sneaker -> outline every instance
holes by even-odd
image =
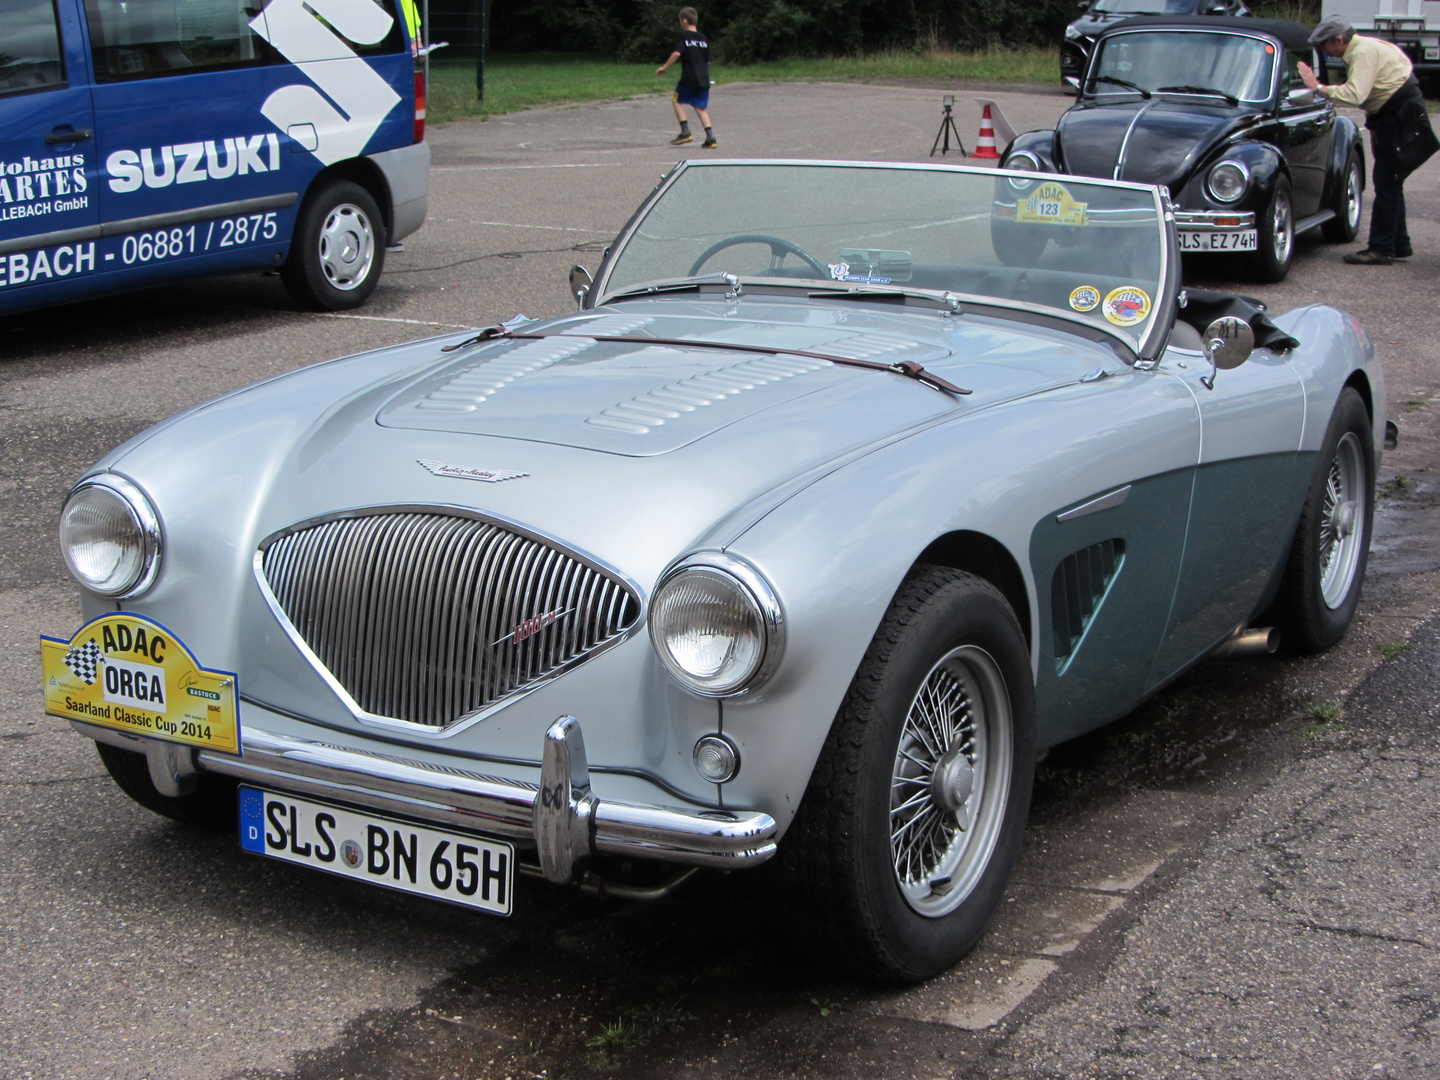
[[[681,133],[670,141],[670,145],[678,146],[693,142],[693,135],[689,133]]]
[[[1397,247],[1394,258],[1401,259],[1413,257],[1413,248],[1409,245]]]
[[[1395,257],[1369,248],[1360,251],[1348,254],[1342,258],[1345,263],[1355,265],[1392,265]]]
[[[718,141],[712,137],[702,143],[702,148],[710,149],[714,149],[718,148]]]

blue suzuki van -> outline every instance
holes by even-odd
[[[334,311],[364,304],[382,271],[386,247],[421,227],[427,211],[430,155],[424,139],[425,85],[412,54],[410,33],[391,0],[0,0],[0,315],[210,273],[277,268],[290,293],[305,307]]]

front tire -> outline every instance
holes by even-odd
[[[383,269],[385,250],[385,228],[378,205],[367,190],[351,181],[332,181],[318,188],[305,202],[297,221],[289,257],[280,271],[283,283],[297,303],[312,310],[335,311],[355,308],[364,304],[374,290]]]
[[[1291,185],[1288,178],[1282,175],[1276,178],[1275,186],[1267,206],[1258,222],[1257,250],[1251,260],[1255,278],[1260,282],[1275,283],[1282,281],[1288,273],[1294,253],[1294,224]]]
[[[974,947],[1002,897],[1021,844],[1030,802],[1036,749],[1033,686],[1025,637],[1004,596],[981,578],[948,568],[923,567],[905,582],[871,643],[832,728],[796,820],[783,845],[782,870],[818,948],[867,977],[900,983],[924,979],[950,967]]]
[[[1373,519],[1375,475],[1374,441],[1368,412],[1357,390],[1347,386],[1342,392],[1332,416],[1306,498],[1275,608],[1285,646],[1301,653],[1319,653],[1343,639],[1358,604],[1366,566]]]
[[[138,804],[155,813],[186,824],[213,831],[231,831],[238,823],[237,781],[211,773],[201,773],[194,793],[176,798],[163,795],[154,787],[145,755],[97,742],[96,747],[102,762],[117,785]]]

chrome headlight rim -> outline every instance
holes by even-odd
[[[1205,187],[1208,194],[1217,202],[1228,205],[1240,200],[1248,189],[1251,174],[1247,166],[1242,162],[1231,159],[1226,159],[1211,167],[1207,174]],[[1216,175],[1222,170],[1232,170],[1238,174],[1238,185],[1233,195],[1226,197],[1216,189]]]
[[[717,551],[705,551],[691,554],[673,565],[661,575],[647,605],[647,627],[655,653],[668,673],[688,691],[704,698],[718,699],[735,697],[757,690],[772,677],[783,657],[786,633],[786,620],[778,596],[766,578],[749,562],[730,554]],[[661,628],[657,617],[662,594],[677,578],[691,572],[706,572],[730,578],[750,602],[763,635],[760,659],[743,677],[716,685],[706,685],[679,666],[660,637]]]
[[[118,599],[138,596],[150,588],[159,573],[163,545],[161,521],[148,497],[139,486],[122,476],[111,473],[104,473],[82,479],[69,493],[62,508],[59,540],[62,555],[68,571],[83,588],[98,595]],[[91,489],[100,489],[117,498],[129,512],[141,549],[141,558],[138,570],[121,583],[107,585],[95,583],[79,570],[72,558],[65,536],[65,515],[75,497]]]
[[[1027,150],[1017,150],[1009,155],[1001,164],[1001,168],[1007,170],[1041,173],[1045,171],[1037,155]],[[1016,177],[1008,177],[1007,181],[1012,189],[1022,194],[1034,187],[1038,179],[1023,179]]]

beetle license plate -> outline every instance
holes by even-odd
[[[1223,232],[1179,231],[1177,235],[1180,251],[1187,252],[1255,251],[1257,247],[1257,230],[1251,229],[1234,232]]]
[[[249,787],[240,787],[241,844],[244,850],[374,884],[504,915],[511,914],[514,871],[514,848],[507,843],[439,829]]]

